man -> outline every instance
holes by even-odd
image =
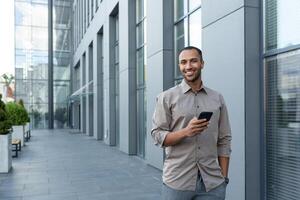
[[[204,86],[201,77],[201,71],[204,67],[204,63],[201,50],[195,47],[190,46],[182,49],[179,55],[179,67],[184,79],[180,84],[160,94],[157,98],[157,103],[153,118],[153,127],[151,133],[154,140],[155,144],[165,148],[165,158],[163,170],[163,184],[162,195],[164,200],[221,200],[225,199],[226,187],[228,183],[228,173],[229,159],[231,151],[231,133],[227,110],[224,100],[221,94]],[[202,119],[198,120],[199,114],[205,111],[214,112],[210,120]]]

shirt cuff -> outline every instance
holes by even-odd
[[[218,152],[218,156],[226,157],[230,157],[231,153],[231,149],[230,147],[226,145],[221,145],[223,146],[218,146],[217,150]]]
[[[170,131],[161,131],[154,133],[155,131],[151,134],[154,134],[154,142],[155,140],[154,144],[160,147],[164,147],[163,144],[166,137],[169,132]]]

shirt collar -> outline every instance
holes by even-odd
[[[191,90],[191,87],[187,84],[185,80],[183,79],[181,83],[180,84],[180,85],[182,89],[183,93],[186,93]],[[203,80],[202,83],[200,90],[196,93],[198,93],[202,91],[206,94],[207,94],[207,89],[203,84]]]

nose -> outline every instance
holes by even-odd
[[[192,67],[190,60],[189,62],[188,60],[185,66],[186,69],[191,69]]]

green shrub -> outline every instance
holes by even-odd
[[[30,118],[28,113],[24,105],[24,103],[22,99],[21,98],[18,102],[19,106],[20,105],[24,108],[27,115],[27,121],[25,122],[30,122]]]
[[[0,134],[8,134],[10,132],[12,125],[11,121],[9,120],[8,115],[6,111],[5,105],[3,101],[2,100],[2,96],[0,93]]]
[[[26,109],[19,104],[18,103],[10,102],[6,104],[6,108],[8,115],[8,116],[11,121],[13,125],[25,125],[28,120],[28,115]]]

